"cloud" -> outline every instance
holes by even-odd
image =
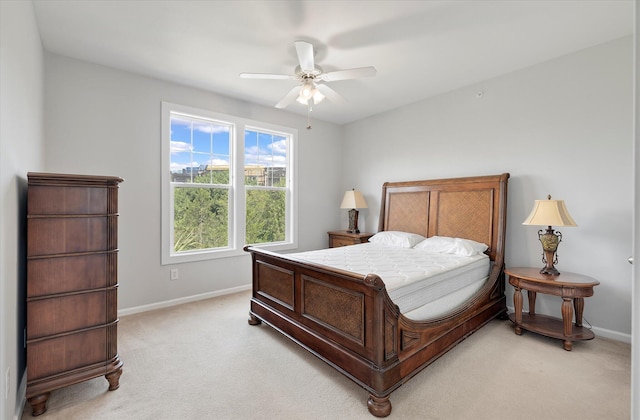
[[[248,155],[252,155],[263,154],[267,152],[261,152],[261,149],[257,146],[252,146],[248,147],[245,147],[245,156]]]
[[[245,164],[262,164],[268,166],[286,166],[287,162],[287,143],[286,138],[278,141],[268,144],[263,149],[257,146],[245,147]]]
[[[224,126],[211,124],[205,124],[195,123],[194,126],[194,130],[197,131],[207,133],[227,133],[231,130],[228,126]]]
[[[206,163],[209,165],[229,165],[229,161],[228,160],[213,158],[215,159],[211,159]]]
[[[287,148],[287,139],[283,139],[278,141],[274,142],[267,146],[273,151],[273,152],[279,155],[283,155],[286,156]]]
[[[171,141],[170,147],[170,151],[173,155],[173,153],[189,152],[193,149],[189,143],[176,141]]]

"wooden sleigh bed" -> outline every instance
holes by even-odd
[[[390,394],[406,381],[495,317],[506,318],[506,302],[504,294],[504,262],[508,173],[499,175],[422,181],[384,183],[382,190],[379,231],[399,231],[415,233],[428,237],[439,236],[466,238],[489,245],[486,253],[491,261],[488,279],[477,293],[445,314],[433,319],[417,321],[405,317],[389,297],[383,279],[374,274],[363,275],[308,262],[251,246],[244,249],[252,254],[253,284],[249,321],[253,325],[265,322],[321,359],[367,390],[370,395],[367,403],[370,413],[383,418],[391,413]]]

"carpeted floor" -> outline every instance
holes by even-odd
[[[367,392],[309,353],[265,325],[247,325],[250,291],[231,295],[123,317],[119,325],[119,353],[125,365],[118,390],[108,393],[106,380],[102,377],[52,392],[46,412],[39,419],[297,419],[373,419],[366,408]],[[573,352],[564,351],[560,341],[525,332],[517,337],[510,322],[494,320],[391,394],[392,412],[388,419],[479,420],[556,420],[628,420],[630,415],[630,345],[598,337],[591,341],[574,343]],[[22,419],[31,418],[31,409],[27,403]]]

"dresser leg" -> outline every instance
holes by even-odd
[[[32,408],[32,416],[38,416],[44,413],[47,409],[46,404],[48,399],[50,395],[50,391],[42,394],[37,395],[28,399],[28,401]]]
[[[119,388],[119,379],[122,373],[122,368],[120,368],[115,371],[105,375],[105,377],[109,383],[109,391],[113,391]]]

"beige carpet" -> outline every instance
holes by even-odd
[[[52,392],[46,413],[40,419],[372,419],[366,408],[367,392],[310,354],[267,326],[251,326],[246,323],[250,292],[236,294],[145,313],[122,317],[119,326],[119,351],[125,366],[118,391],[108,392],[105,378],[99,378]],[[488,420],[513,419],[551,420],[586,419],[601,420],[630,419],[630,345],[602,338],[574,344],[573,352],[563,351],[560,341],[525,332],[516,337],[510,322],[495,320],[473,335],[390,395],[393,410],[388,419]],[[31,409],[27,403],[22,419],[31,418]]]

